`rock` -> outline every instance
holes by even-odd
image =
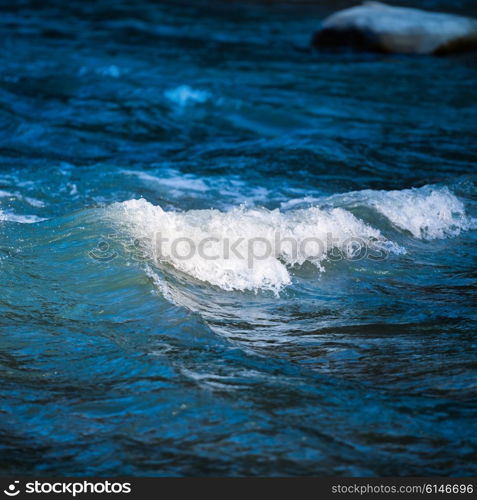
[[[313,37],[313,45],[321,47],[340,46],[352,46],[360,49],[391,53],[414,54],[443,54],[473,49],[477,49],[477,19],[443,13],[430,12],[412,8],[396,7],[377,2],[366,2],[362,5],[339,11],[324,20],[321,29]]]

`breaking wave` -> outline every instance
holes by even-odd
[[[114,204],[110,209],[111,214],[134,238],[141,240],[150,258],[161,264],[167,264],[194,278],[226,290],[270,290],[277,292],[291,283],[291,268],[310,262],[323,272],[326,261],[337,257],[358,258],[365,248],[375,260],[385,255],[406,253],[406,248],[384,235],[383,230],[353,214],[350,210],[359,206],[368,207],[386,218],[395,228],[409,232],[413,238],[426,240],[457,236],[460,232],[476,227],[476,220],[467,215],[463,204],[449,189],[428,187],[398,191],[373,191],[369,190],[338,195],[316,201],[314,207],[270,210],[262,208],[235,207],[227,211],[211,210],[167,211],[143,199]]]

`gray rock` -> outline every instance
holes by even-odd
[[[324,20],[320,31],[315,34],[313,40],[313,46],[353,46],[360,49],[392,53],[415,54],[443,54],[473,49],[477,49],[477,19],[443,13],[430,12],[412,8],[396,7],[377,2],[366,2],[362,5],[339,11]]]

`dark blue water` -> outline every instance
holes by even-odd
[[[391,56],[309,50],[310,37],[325,15],[352,2],[142,2],[18,1],[0,4],[0,468],[3,474],[52,475],[477,475],[476,201],[477,127],[477,58],[474,53],[443,58]],[[272,244],[277,232],[300,243],[332,233],[337,240],[318,254],[277,252],[248,266],[242,259],[158,258],[152,241],[158,233],[171,239],[186,238],[195,243],[214,237],[218,246],[228,238]],[[421,1],[420,6],[477,16],[475,1]],[[350,238],[381,248],[380,259],[362,258],[348,244]]]

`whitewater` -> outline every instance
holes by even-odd
[[[168,264],[189,276],[226,290],[271,290],[277,293],[292,282],[292,269],[307,262],[314,264],[321,272],[326,270],[326,261],[343,259],[358,260],[364,258],[381,260],[406,253],[406,247],[386,237],[380,229],[353,214],[351,209],[367,208],[372,210],[375,225],[390,226],[385,233],[400,232],[421,240],[431,240],[457,236],[463,231],[477,228],[477,219],[467,215],[463,203],[446,187],[426,186],[422,188],[397,191],[364,191],[347,193],[319,199],[294,200],[284,203],[284,207],[295,207],[301,204],[312,205],[307,208],[280,209],[268,210],[263,208],[242,206],[225,211],[213,210],[166,211],[143,199],[131,200],[111,206],[108,213],[124,231],[129,232],[143,248],[150,260],[160,265]]]
[[[245,476],[477,476],[476,272],[477,224],[477,67],[474,53],[443,57],[420,57],[310,48],[310,40],[320,22],[348,0],[219,2],[215,0],[107,2],[21,0],[4,4],[0,18],[0,391],[0,462],[3,474],[10,477]],[[428,0],[423,8],[477,17],[476,1]]]

